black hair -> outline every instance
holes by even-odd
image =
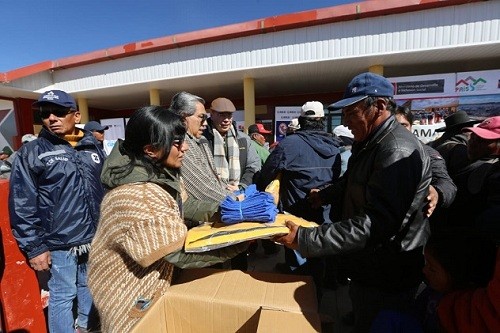
[[[397,106],[394,112],[395,116],[399,114],[405,117],[406,119],[410,124],[411,125],[413,124],[414,118],[413,114],[409,108],[408,107],[398,106]]]
[[[426,243],[425,248],[440,264],[449,274],[451,278],[451,286],[452,290],[461,290],[465,289],[485,287],[493,276],[496,256],[496,246],[494,242],[491,238],[468,231],[456,229],[437,233],[431,235]]]
[[[307,130],[324,131],[325,128],[324,117],[316,118],[311,118],[299,116],[298,120],[300,127],[299,131],[302,130]]]
[[[125,139],[123,142],[121,152],[129,157],[131,161],[127,167],[126,174],[130,173],[139,160],[150,176],[160,171],[163,167],[163,163],[169,155],[172,146],[175,140],[184,140],[186,129],[182,117],[161,106],[147,106],[139,109],[132,115],[127,124],[125,131]],[[144,147],[148,145],[151,145],[153,149],[160,151],[160,156],[154,160],[144,153]]]

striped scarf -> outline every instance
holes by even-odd
[[[214,161],[216,169],[223,181],[233,185],[238,185],[241,174],[239,156],[239,147],[233,127],[226,133],[225,140],[216,129],[213,129],[214,135]]]

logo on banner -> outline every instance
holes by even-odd
[[[455,92],[459,93],[476,91],[485,90],[486,88],[487,81],[483,78],[479,77],[478,80],[471,76],[467,77],[456,82],[455,88]]]

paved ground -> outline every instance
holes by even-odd
[[[342,323],[341,318],[344,315],[349,312],[351,306],[347,286],[339,286],[336,290],[324,289],[323,292],[323,297],[319,309],[320,314],[328,315],[332,317],[334,322],[331,324],[323,325],[323,333],[350,333],[352,327]],[[280,252],[271,256],[264,255],[262,247],[259,246],[256,253],[249,255],[249,271],[278,273],[275,269],[276,262],[284,262],[284,252],[281,245],[280,248]]]

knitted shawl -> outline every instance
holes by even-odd
[[[226,196],[231,193],[226,188],[226,184],[220,178],[215,169],[214,160],[207,140],[203,137],[199,140],[186,133],[186,141],[189,145],[189,149],[185,154],[181,170],[185,186],[189,195],[196,199],[215,202],[219,203],[223,201]]]
[[[144,170],[139,164],[127,179],[132,182],[119,185],[106,194],[101,206],[101,215],[97,231],[92,243],[89,261],[88,284],[100,315],[103,332],[128,332],[159,297],[170,287],[174,266],[161,258],[182,248],[187,231],[186,227],[181,218],[179,208],[175,198],[169,193],[174,187],[178,188],[177,180],[163,175],[159,181],[157,177],[149,181],[136,181],[144,177]],[[119,153],[119,148],[115,146],[105,165],[102,178],[107,181],[107,185],[120,183],[119,179],[113,176],[115,168],[127,162],[127,158]],[[166,189],[169,182],[173,183],[168,192]]]

